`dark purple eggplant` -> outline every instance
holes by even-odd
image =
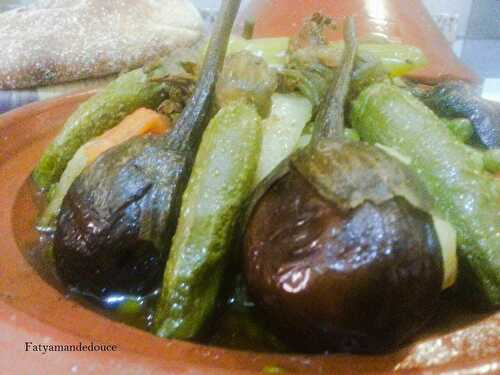
[[[112,149],[100,157],[75,180],[64,200],[58,220],[54,241],[54,253],[57,272],[65,283],[83,292],[102,295],[112,292],[139,294],[147,293],[159,285],[167,258],[171,240],[175,230],[182,194],[186,186],[203,132],[208,122],[214,98],[214,90],[218,74],[222,67],[232,26],[241,0],[225,0],[222,4],[195,91],[176,123],[174,130],[165,136],[156,137],[152,136],[136,138]]]
[[[437,306],[444,274],[441,249],[432,218],[425,210],[425,192],[405,165],[379,148],[364,143],[343,141],[344,107],[350,84],[356,52],[356,42],[353,20],[347,19],[345,29],[346,48],[339,74],[318,111],[311,143],[280,164],[257,188],[245,217],[242,245],[244,272],[250,294],[276,334],[299,350],[308,352],[333,351],[362,353],[376,352],[395,347],[415,335],[433,314]]]
[[[471,85],[460,81],[447,81],[437,85],[428,91],[423,93],[420,97],[426,105],[434,111],[438,116],[450,118],[465,118],[471,121],[474,128],[474,133],[472,139],[472,144],[483,148],[490,149],[500,148],[500,104],[486,100],[477,95]]]

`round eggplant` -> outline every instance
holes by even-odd
[[[163,137],[149,136],[136,138],[110,150],[85,169],[72,185],[63,201],[54,238],[54,254],[56,267],[59,275],[65,283],[83,292],[101,296],[111,293],[145,294],[157,287],[160,283],[172,235],[175,231],[176,213],[179,209],[176,189],[179,183],[173,185],[172,181],[187,180],[186,161],[179,155],[162,147]]]
[[[431,317],[437,305],[443,278],[443,262],[438,238],[433,225],[432,217],[395,192],[409,191],[403,178],[403,165],[397,167],[397,162],[375,147],[361,144],[339,144],[324,142],[315,150],[305,152],[289,161],[285,170],[278,168],[275,178],[270,178],[259,188],[249,213],[243,241],[244,270],[250,293],[279,335],[303,351],[379,352],[396,346],[414,335]]]
[[[500,105],[495,102],[486,100],[477,95],[473,87],[465,82],[457,81],[446,81],[437,85],[427,92],[419,95],[426,105],[434,111],[437,115],[452,119],[463,118],[470,120],[474,130],[471,140],[472,144],[481,148],[490,149],[500,148]]]
[[[256,189],[244,220],[243,250],[244,272],[250,293],[277,333],[303,351],[379,352],[402,343],[416,333],[432,315],[436,307],[444,278],[443,261],[439,240],[426,204],[430,199],[404,163],[390,155],[390,151],[360,142],[343,141],[344,125],[344,109],[350,85],[357,48],[354,21],[349,17],[344,24],[345,51],[337,79],[329,89],[317,114],[310,144],[282,162]]]
[[[181,198],[187,184],[202,135],[210,118],[217,78],[223,64],[232,27],[240,4],[240,0],[224,0],[221,5],[200,74],[194,92],[176,122],[175,128],[165,135],[134,138],[109,150],[84,170],[71,186],[63,202],[59,216],[54,241],[54,255],[57,270],[63,281],[83,292],[102,296],[108,293],[143,294],[152,291],[160,282],[179,214]]]

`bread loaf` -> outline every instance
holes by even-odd
[[[0,88],[12,89],[54,84],[88,78],[100,77],[137,67],[166,54],[173,49],[193,44],[201,35],[202,21],[199,13],[189,0],[36,0],[29,6],[0,13]]]

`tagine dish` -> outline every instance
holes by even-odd
[[[305,18],[298,34],[286,37],[252,38],[252,25],[246,25],[243,37],[231,33],[240,1],[228,0],[223,1],[209,38],[199,45],[178,49],[154,63],[125,73],[77,107],[39,158],[27,184],[38,209],[35,228],[41,240],[24,252],[32,265],[59,292],[99,314],[167,340],[173,339],[248,352],[311,355],[353,354],[362,356],[388,356],[454,320],[492,316],[500,305],[500,105],[480,98],[468,82],[450,79],[422,83],[407,75],[426,65],[426,56],[419,48],[379,36],[358,36],[355,16],[339,21],[319,12]],[[340,33],[342,41],[331,42],[326,35]],[[267,373],[282,373],[283,369],[270,366]]]

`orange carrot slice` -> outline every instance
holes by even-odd
[[[50,201],[38,224],[38,228],[42,230],[51,230],[66,194],[74,181],[88,165],[92,164],[98,157],[113,147],[125,142],[133,137],[148,134],[162,134],[172,129],[172,123],[164,116],[152,110],[144,108],[140,108],[122,120],[118,125],[86,143],[79,148],[68,164],[57,185]]]
[[[148,133],[155,134],[161,134],[166,132],[171,129],[172,125],[170,121],[164,116],[152,110],[145,108],[140,108],[123,119],[119,124],[105,132],[100,136],[93,139],[82,146],[87,160],[87,165],[91,163],[100,155],[109,149],[130,139],[136,136],[143,135]]]

